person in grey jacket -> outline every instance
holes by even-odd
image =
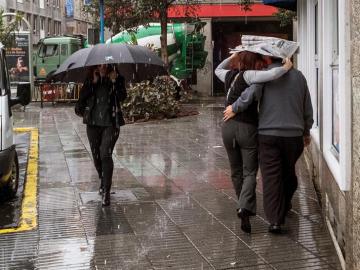
[[[313,112],[310,95],[306,80],[302,73],[296,69],[292,69],[278,79],[263,84],[253,85],[244,91],[240,97],[232,104],[225,109],[224,116],[225,120],[231,119],[237,113],[247,109],[255,100],[259,101],[259,121],[258,132],[260,165],[263,181],[264,210],[267,218],[270,222],[269,231],[273,233],[281,233],[281,226],[285,221],[285,217],[287,213],[292,207],[291,200],[297,188],[297,178],[295,170],[295,165],[303,150],[311,141],[310,130],[313,124]],[[272,58],[273,63],[268,68],[275,68],[281,65],[279,60]]]
[[[257,110],[258,106],[257,102],[253,102],[246,111],[239,113],[233,118],[225,123],[222,128],[222,136],[224,145],[230,162],[231,172],[231,177],[238,201],[237,210],[238,217],[241,218],[241,228],[244,232],[251,233],[251,226],[249,217],[256,214],[256,195],[255,191],[256,185],[256,176],[258,168],[257,134],[258,114]],[[226,59],[216,68],[215,73],[220,80],[224,82],[227,90],[227,94],[225,106],[232,104],[250,84],[261,83],[278,78],[285,73],[291,68],[291,63],[287,62],[283,67],[279,67],[268,71],[254,70],[257,68],[261,69],[262,58],[259,54],[245,51],[237,53]],[[235,64],[236,68],[232,70],[230,68],[231,63]]]

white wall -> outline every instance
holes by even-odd
[[[212,94],[213,76],[213,58],[212,27],[212,23],[211,19],[203,19],[201,20],[207,23],[204,27],[204,34],[206,37],[205,43],[204,50],[208,52],[207,58],[206,61],[204,68],[197,71],[197,84],[192,86],[192,89],[198,91],[199,95],[204,96],[211,96]]]

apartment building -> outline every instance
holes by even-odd
[[[5,10],[9,12],[21,12],[26,20],[29,22],[32,28],[31,30],[33,35],[32,43],[35,44],[42,38],[53,35],[60,35],[64,32],[65,26],[65,22],[64,18],[63,13],[64,8],[62,0],[6,0]]]

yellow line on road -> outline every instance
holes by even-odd
[[[37,226],[37,192],[38,170],[39,146],[39,136],[37,128],[15,128],[14,131],[17,132],[30,132],[30,141],[29,156],[26,173],[25,180],[24,194],[22,204],[21,215],[19,225],[18,227],[5,229],[0,230],[0,234],[17,232],[21,232],[35,229]]]

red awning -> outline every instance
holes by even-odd
[[[236,4],[212,4],[214,5],[208,4],[199,4],[196,11],[197,17],[201,18],[224,17],[246,17],[244,16],[253,17],[268,17],[273,15],[278,9],[274,7],[261,4],[253,4],[251,7],[251,11],[246,11],[242,10],[241,6]],[[175,5],[169,10],[168,14],[169,18],[180,18],[185,17],[185,10],[184,6],[179,5]]]

